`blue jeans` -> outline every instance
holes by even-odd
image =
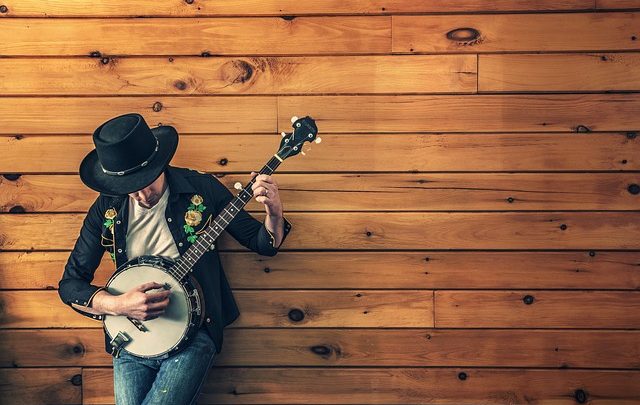
[[[178,404],[190,405],[195,403],[210,368],[216,356],[216,346],[204,328],[202,326],[186,348],[175,354],[155,359],[138,358],[122,350],[118,358],[112,358],[113,365],[115,401],[117,405]]]

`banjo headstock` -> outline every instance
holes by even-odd
[[[282,131],[282,138],[277,156],[284,160],[300,153],[304,154],[302,147],[305,142],[310,142],[321,143],[321,138],[317,136],[317,127],[314,120],[308,116],[301,118],[295,116],[291,118],[293,130],[290,134]]]

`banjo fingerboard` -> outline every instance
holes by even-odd
[[[252,186],[255,182],[255,176],[239,193],[234,199],[227,204],[227,205],[198,238],[176,262],[170,270],[178,280],[182,280],[192,269],[195,264],[207,251],[214,242],[235,217],[253,197]],[[278,167],[282,161],[276,153],[258,173],[271,175]]]

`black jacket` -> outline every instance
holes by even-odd
[[[95,272],[106,250],[115,262],[115,269],[127,261],[126,242],[128,219],[128,196],[111,197],[100,194],[90,207],[82,225],[79,236],[69,257],[59,284],[58,292],[62,301],[80,314],[99,321],[103,320],[103,315],[94,315],[72,307],[72,302],[89,307],[94,294],[106,287],[91,284]],[[184,254],[191,244],[187,239],[184,217],[193,195],[198,194],[203,198],[202,222],[194,227],[196,233],[208,225],[235,196],[215,176],[184,168],[168,166],[164,173],[171,189],[165,215],[168,225],[180,254]],[[223,328],[233,322],[240,314],[220,261],[216,241],[195,265],[192,273],[204,290],[206,329],[217,347],[217,352],[221,352],[223,337]],[[279,247],[274,247],[275,239],[266,226],[243,209],[225,229],[232,236],[242,245],[261,255],[272,256],[277,254]],[[111,207],[118,213],[113,220],[113,233],[109,228],[105,214]],[[283,242],[292,227],[285,217]],[[108,336],[105,331],[105,352],[111,353]]]

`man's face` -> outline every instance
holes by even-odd
[[[137,201],[139,206],[146,208],[150,208],[157,204],[161,197],[165,189],[165,175],[163,171],[155,181],[148,186],[142,189],[132,193],[127,194]]]

